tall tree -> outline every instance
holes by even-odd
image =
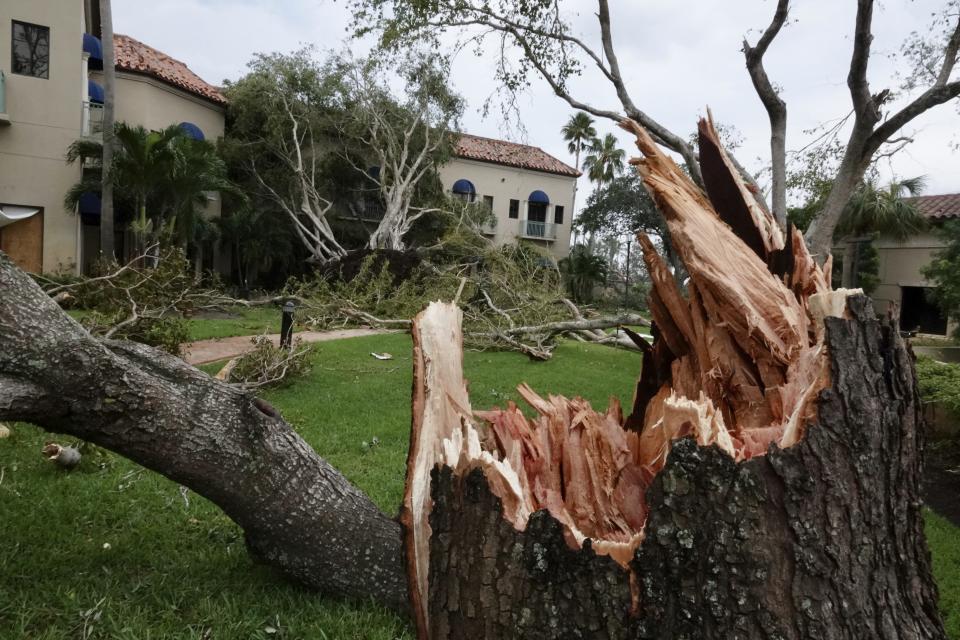
[[[115,109],[115,61],[112,18],[112,0],[99,0],[104,78],[104,98],[102,128],[103,143],[101,157],[101,167],[108,168],[113,166]],[[115,260],[114,233],[114,202],[113,191],[114,185],[109,169],[102,171],[100,229],[100,249],[104,259]]]
[[[206,193],[212,191],[232,191],[234,186],[227,180],[226,167],[211,143],[190,139],[179,125],[171,125],[161,131],[149,131],[143,127],[120,122],[114,126],[115,153],[111,165],[105,173],[114,192],[133,202],[136,215],[131,227],[135,232],[142,249],[148,240],[159,240],[165,226],[170,235],[178,234],[181,244],[186,244],[192,236],[202,206],[206,205]],[[67,162],[73,162],[81,158],[100,157],[103,144],[89,138],[73,142],[67,151]],[[82,195],[95,186],[84,180],[72,187],[65,197],[66,206],[73,207]]]
[[[636,102],[621,69],[613,37],[609,0],[597,0],[595,38],[581,37],[582,25],[572,26],[573,7],[565,0],[519,3],[508,0],[443,0],[427,3],[416,0],[352,0],[357,35],[377,34],[383,46],[391,49],[437,41],[451,31],[477,43],[490,36],[497,40],[496,47],[473,47],[486,56],[500,56],[493,69],[508,97],[524,88],[530,75],[540,76],[560,98],[574,108],[619,122],[625,115],[644,126],[659,144],[680,154],[696,182],[703,185],[695,148],[682,136],[672,132]],[[946,0],[928,28],[913,33],[902,48],[902,59],[913,67],[906,83],[873,92],[867,79],[873,41],[873,13],[875,0],[857,0],[856,16],[851,31],[852,50],[847,79],[852,111],[841,147],[841,155],[829,193],[806,235],[811,250],[821,261],[829,254],[834,230],[847,203],[875,157],[907,141],[899,132],[923,113],[960,96],[960,82],[955,73],[960,45],[960,2]],[[771,120],[772,208],[780,225],[786,224],[786,106],[780,89],[767,77],[763,58],[788,21],[790,0],[779,0],[772,19],[755,46],[744,41],[743,50],[748,70]],[[576,95],[572,78],[591,69],[614,89],[619,105],[600,105],[591,97]],[[890,109],[896,91],[900,106]],[[518,53],[522,63],[510,64]],[[599,48],[589,43],[594,39],[600,42]],[[741,169],[749,183],[753,180]]]
[[[602,139],[596,137],[591,141],[589,149],[590,153],[584,158],[583,167],[589,179],[601,188],[613,181],[617,176],[621,174],[625,165],[625,151],[617,147],[616,137],[608,132]],[[619,238],[607,236],[607,262],[612,263],[615,256],[619,249]],[[589,244],[591,251],[595,249],[596,231],[589,235]]]
[[[602,139],[596,137],[590,142],[589,153],[584,159],[583,166],[589,179],[601,186],[607,184],[623,172],[626,155],[624,150],[619,148],[616,137],[608,132]]]
[[[936,285],[932,292],[933,297],[945,314],[956,322],[960,323],[960,221],[956,220],[949,220],[936,230],[938,234],[945,243],[943,249],[934,254],[932,261],[922,269],[923,276]],[[954,331],[954,337],[960,337],[960,324]]]
[[[580,111],[570,117],[569,121],[560,129],[564,139],[568,144],[568,151],[576,156],[574,166],[578,171],[581,169],[580,160],[581,153],[587,143],[594,139],[597,134],[594,125],[594,119],[587,113]],[[575,182],[571,204],[571,210],[576,216],[576,198],[578,190],[578,181]]]
[[[438,188],[437,169],[450,155],[454,138],[453,129],[463,109],[463,100],[450,91],[446,70],[430,57],[413,55],[400,62],[391,64],[389,74],[404,79],[405,89],[403,97],[392,96],[384,67],[371,61],[345,60],[332,65],[331,72],[340,79],[338,94],[340,111],[338,128],[348,149],[360,148],[366,157],[374,159],[379,170],[370,172],[367,165],[356,164],[354,153],[342,153],[344,158],[354,162],[356,170],[376,186],[384,209],[382,218],[369,238],[368,248],[403,250],[406,246],[405,237],[416,221],[426,215],[439,212],[439,208],[416,203],[418,196],[423,197],[431,182]]]
[[[247,182],[249,192],[262,194],[287,218],[312,261],[323,262],[339,258],[346,254],[330,221],[337,190],[324,169],[330,154],[331,141],[337,140],[332,121],[335,80],[316,59],[313,49],[305,48],[290,54],[258,54],[248,63],[249,73],[237,81],[226,84],[226,95],[229,101],[226,132],[223,147],[226,158],[233,168],[236,179]]]

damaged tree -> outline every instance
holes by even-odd
[[[149,347],[90,336],[0,252],[0,420],[24,420],[109,448],[206,496],[243,528],[251,552],[308,586],[411,611],[421,638],[944,638],[922,525],[920,498],[920,410],[910,353],[890,323],[876,319],[866,297],[832,290],[795,229],[782,234],[736,174],[707,121],[700,128],[705,194],[631,122],[645,159],[636,164],[666,218],[672,241],[692,280],[685,297],[648,249],[657,337],[646,353],[631,412],[625,418],[616,403],[599,413],[579,398],[542,397],[524,386],[521,392],[538,416],[528,419],[516,406],[473,414],[462,378],[458,309],[434,303],[414,323],[413,424],[401,528],[311,449],[270,405]]]
[[[637,124],[626,121],[646,159],[634,161],[666,219],[673,243],[691,278],[685,298],[647,238],[641,239],[654,286],[650,302],[659,335],[646,354],[631,413],[626,419],[615,401],[601,413],[579,398],[541,397],[525,386],[519,391],[537,415],[529,419],[516,407],[473,413],[460,369],[460,314],[453,306],[434,303],[414,321],[414,395],[413,428],[402,517],[412,607],[420,638],[851,638],[944,638],[923,531],[919,497],[920,410],[909,352],[889,323],[876,320],[868,300],[857,291],[834,291],[795,229],[785,235],[757,202],[720,146],[711,122],[700,122],[700,146],[705,195]]]

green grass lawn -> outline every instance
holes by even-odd
[[[226,309],[223,313],[218,313],[216,317],[207,317],[191,318],[187,320],[187,324],[190,341],[236,336],[253,335],[264,333],[280,333],[281,312],[278,308],[272,305],[260,307],[234,307]],[[78,320],[92,312],[85,310],[71,310],[67,313]],[[297,326],[296,331],[303,328]]]
[[[12,437],[0,441],[0,638],[211,638],[408,638],[411,632],[403,621],[373,606],[326,599],[292,585],[248,559],[240,530],[207,501],[190,492],[188,505],[175,484],[112,454],[89,452],[78,470],[65,474],[44,461],[38,452],[46,440],[57,438],[28,425],[14,425]],[[266,394],[303,437],[387,511],[394,514],[400,501],[410,419],[411,354],[409,336],[394,334],[315,344],[311,375],[293,385]],[[536,364],[514,353],[467,353],[465,366],[475,407],[488,407],[517,399],[515,385],[526,380],[536,391],[583,395],[598,407],[605,407],[610,392],[629,404],[639,366],[639,354],[567,341],[558,348],[552,361]],[[944,610],[959,612],[948,620],[953,638],[960,639],[960,550],[954,548],[960,532],[942,519],[930,516],[928,530]],[[392,353],[395,359],[381,362],[370,356],[371,351]]]
[[[233,317],[215,318],[191,318],[187,320],[190,341],[234,336],[253,335],[264,333],[279,333],[281,318],[281,313],[279,309],[271,305],[263,307],[238,307],[226,310]]]

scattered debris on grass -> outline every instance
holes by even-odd
[[[60,467],[68,470],[76,467],[80,462],[82,457],[80,451],[74,447],[66,446],[51,442],[49,442],[42,448],[42,454],[49,460],[55,463]]]

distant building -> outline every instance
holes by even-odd
[[[81,270],[98,257],[100,201],[95,193],[83,198],[78,212],[64,211],[63,198],[71,186],[80,180],[84,166],[66,164],[64,157],[68,146],[81,136],[101,137],[102,99],[102,48],[99,39],[99,3],[95,0],[3,0],[0,4],[0,247],[25,269],[32,271]],[[178,123],[191,135],[214,140],[223,134],[226,101],[218,89],[199,78],[183,63],[128,36],[116,35],[114,40],[117,72],[115,119],[157,130]],[[117,225],[117,249],[121,257],[130,243],[122,225]],[[209,194],[208,215],[218,215],[221,208],[217,194]]]
[[[496,223],[482,230],[499,244],[510,243],[520,239],[531,241],[545,248],[558,260],[569,254],[574,185],[580,172],[537,147],[461,133],[452,159],[438,170],[443,187],[455,197],[491,207]]]
[[[914,235],[903,241],[882,237],[873,242],[878,253],[880,284],[872,294],[878,310],[885,311],[891,303],[900,307],[900,325],[902,330],[912,331],[917,330],[924,334],[945,335],[954,328],[952,323],[930,296],[935,284],[926,280],[921,273],[922,268],[930,263],[934,254],[945,247],[944,241],[936,234],[935,226],[945,221],[960,218],[960,193],[952,194],[921,196],[908,199],[931,224],[933,229]]]

